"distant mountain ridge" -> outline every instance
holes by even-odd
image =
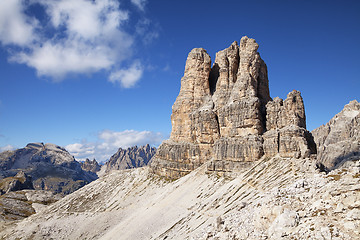
[[[76,161],[74,157],[65,149],[54,144],[33,143],[29,143],[26,147],[11,151],[0,152],[0,223],[23,219],[39,211],[47,205],[57,201],[63,196],[79,189],[97,178],[100,173],[101,167],[95,159],[91,160],[87,159],[81,162]],[[148,145],[140,147],[132,147],[124,150],[120,148],[107,163],[107,168],[108,172],[115,169],[124,169],[140,167],[147,165],[152,157],[155,153],[156,149]]]
[[[65,149],[54,144],[30,143],[26,147],[11,151],[7,151],[0,153],[0,180],[9,177],[14,177],[20,170],[31,176],[33,185],[36,190],[47,190],[55,193],[68,194],[74,191],[96,179],[97,179],[97,174],[93,172],[83,170],[80,163]]]
[[[82,169],[89,172],[98,173],[96,172],[100,171],[101,167],[95,159],[91,160],[90,161],[87,157],[86,160],[84,162],[80,162],[81,166]]]
[[[107,173],[113,170],[120,170],[136,168],[141,167],[148,165],[151,159],[156,153],[156,147],[151,147],[148,143],[147,145],[139,147],[136,146],[125,149],[119,148],[117,152],[107,161],[103,167],[102,172]]]

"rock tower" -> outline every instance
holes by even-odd
[[[162,143],[152,161],[151,168],[156,174],[174,179],[185,175],[204,163],[208,161],[208,170],[221,173],[235,171],[250,165],[262,157],[272,157],[276,155],[283,157],[307,157],[316,152],[316,148],[311,134],[306,129],[306,121],[303,101],[300,92],[294,90],[288,94],[284,101],[278,97],[272,100],[269,93],[269,85],[266,65],[257,51],[259,47],[255,40],[245,36],[241,40],[239,45],[235,40],[230,47],[217,53],[212,68],[210,57],[204,48],[196,48],[191,51],[187,58],[184,75],[182,79],[180,92],[172,108],[172,130],[170,138]]]

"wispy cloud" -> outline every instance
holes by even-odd
[[[34,31],[38,24],[38,20],[30,18],[24,14],[25,7],[22,0],[9,0],[7,1],[0,1],[0,41],[4,44],[15,44],[21,46],[26,46],[30,44],[35,40],[35,36]]]
[[[143,68],[141,64],[138,62],[134,62],[130,67],[126,69],[122,69],[114,72],[109,76],[109,81],[115,83],[120,83],[121,86],[125,88],[129,88],[135,86],[135,84],[139,81],[142,76],[143,72]]]
[[[137,7],[142,11],[146,10],[145,9],[145,5],[147,4],[147,0],[131,0],[131,3],[135,5]]]
[[[16,148],[14,146],[10,145],[5,145],[7,146],[0,147],[0,152],[11,150],[14,150]]]
[[[70,74],[89,74],[103,70],[107,71],[111,77],[109,81],[119,81],[123,87],[132,87],[142,75],[142,69],[140,64],[136,62],[129,68],[121,67],[124,62],[134,62],[132,48],[135,41],[135,35],[130,34],[125,28],[130,16],[129,11],[121,8],[119,0],[97,0],[93,1],[83,0],[60,0],[56,1],[36,0],[27,1],[23,0],[0,1],[0,42],[4,45],[15,46],[10,57],[11,61],[28,65],[36,70],[38,75],[50,77],[56,81],[60,81]],[[133,4],[143,10],[146,2],[142,0],[132,0]],[[31,14],[30,7],[37,7],[43,10],[42,17],[38,14]]]
[[[162,69],[162,71],[167,72],[171,70],[171,68],[168,62]]]
[[[155,24],[152,23],[150,19],[146,18],[142,18],[144,19],[139,20],[135,27],[136,33],[141,37],[144,44],[149,44],[159,37],[159,26]]]
[[[145,131],[127,130],[121,132],[117,132],[108,130],[105,130],[98,133],[98,137],[97,141],[93,142],[89,142],[84,140],[80,143],[76,143],[65,146],[66,149],[79,160],[83,160],[86,158],[94,158],[101,162],[103,162],[110,158],[119,148],[127,148],[135,145],[140,146],[148,144],[156,146],[160,144],[164,139],[163,134],[149,131]]]

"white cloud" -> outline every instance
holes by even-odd
[[[82,143],[73,143],[75,144],[70,144],[66,146],[66,149],[72,154],[76,157],[82,157],[82,155],[87,156],[91,156],[95,154],[95,148],[96,146],[92,144]]]
[[[112,0],[99,0],[95,1],[81,0],[74,1],[72,0],[50,1],[44,0],[36,0],[46,7],[47,12],[50,17],[51,22],[55,28],[66,25],[67,31],[70,35],[77,35],[85,39],[94,39],[102,35],[106,35],[108,37],[114,30],[118,32],[118,28],[122,22],[128,19],[128,12],[119,9],[119,2]]]
[[[0,147],[0,152],[11,150],[14,150],[15,148],[15,147],[11,145],[7,145],[3,147]]]
[[[142,65],[138,62],[134,62],[128,69],[123,69],[113,72],[109,77],[109,81],[115,83],[119,82],[121,86],[125,88],[129,88],[135,86],[135,85],[143,75],[143,69]]]
[[[38,23],[35,19],[31,19],[23,13],[25,7],[22,0],[2,0],[0,3],[0,41],[4,44],[15,44],[21,46],[27,45],[35,40],[34,30]]]
[[[136,37],[131,35],[124,29],[129,19],[129,11],[120,8],[119,0],[96,0],[92,1],[86,0],[60,0],[56,1],[38,0],[27,1],[23,0],[0,1],[0,40],[1,44],[21,47],[12,49],[10,60],[27,65],[36,69],[38,75],[52,78],[58,81],[62,80],[69,74],[89,74],[102,70],[111,72],[110,82],[120,82],[122,87],[132,87],[141,78],[143,71],[140,63],[133,64],[129,69],[123,69],[121,66],[124,61],[131,61],[132,55],[132,47]],[[43,9],[46,16],[40,17],[27,11],[29,7],[37,5]],[[146,3],[144,0],[132,0],[133,4],[143,10]],[[148,38],[153,38],[150,33]]]
[[[98,133],[98,140],[95,142],[91,142],[83,141],[79,143],[70,144],[65,147],[75,158],[79,160],[83,160],[87,158],[91,159],[95,158],[97,161],[104,162],[117,152],[118,148],[126,148],[131,147],[136,145],[140,146],[148,144],[152,145],[157,146],[162,142],[164,138],[161,133],[157,133],[149,131],[145,131],[127,130],[120,132],[116,132],[108,130],[103,131]]]
[[[147,4],[147,0],[131,0],[131,3],[135,5],[137,7],[142,11],[146,10],[145,9],[145,5]]]

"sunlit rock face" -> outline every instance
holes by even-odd
[[[282,157],[308,157],[317,151],[311,135],[306,129],[306,122],[304,104],[300,92],[293,90],[284,101],[279,98],[271,99],[266,65],[257,51],[259,47],[255,40],[245,36],[240,40],[240,45],[235,41],[228,48],[216,53],[216,58],[212,67],[210,57],[204,48],[196,48],[191,51],[187,58],[184,75],[182,79],[180,92],[172,108],[172,130],[170,138],[161,144],[151,164],[152,170],[159,175],[171,178],[180,178],[204,163],[208,161],[208,171],[231,172],[242,168],[263,157],[271,157],[278,154]]]
[[[344,109],[333,117],[328,123],[312,131],[318,150],[317,160],[329,170],[336,168],[344,162],[349,160],[358,159],[360,155],[360,103],[353,99],[349,104],[345,105]]]
[[[130,147],[126,149],[119,148],[117,152],[111,156],[111,158],[105,163],[101,169],[103,173],[109,173],[115,170],[121,170],[142,167],[148,165],[152,157],[155,155],[156,149],[155,147],[151,147],[148,143],[147,145],[141,146],[140,147],[136,146]]]

